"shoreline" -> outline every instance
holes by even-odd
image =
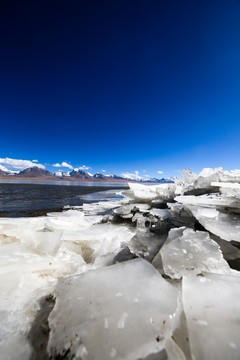
[[[57,177],[23,177],[13,176],[9,175],[11,176],[0,176],[0,182],[1,180],[20,181],[18,182],[25,181],[37,181],[50,182],[54,181],[59,182],[84,182],[105,183],[136,183],[143,184],[143,183],[151,185],[152,184],[162,184],[171,183],[169,182],[152,182],[142,181],[123,179],[115,179],[111,178],[107,179],[99,179],[95,178],[89,179],[82,179],[74,178],[68,177],[70,178],[64,177],[65,178]]]
[[[70,182],[68,181],[79,182],[121,182],[125,183],[132,182],[138,182],[134,180],[114,179],[95,179],[97,178],[89,179],[82,179],[74,178],[68,177],[70,178],[50,177],[28,177],[8,176],[0,176],[0,180],[26,181],[61,181]]]

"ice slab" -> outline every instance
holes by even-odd
[[[19,334],[15,334],[7,339],[2,340],[2,342],[0,339],[0,360],[25,360],[30,359],[33,355],[33,351],[30,344],[23,335]]]
[[[231,213],[225,211],[217,210],[214,208],[210,208],[200,207],[189,205],[185,205],[185,208],[189,210],[192,214],[206,230],[207,230],[227,241],[235,241],[240,242],[240,215]]]
[[[191,192],[206,192],[212,189],[212,187],[211,183],[215,181],[216,182],[220,181],[220,177],[222,172],[222,168],[215,168],[211,169],[209,168],[205,168],[197,175],[193,173],[188,169],[184,169],[182,172],[182,178],[176,180],[176,184],[177,186],[176,190],[176,194],[185,194]]]
[[[203,276],[196,276],[190,277],[188,276],[183,278],[183,300],[184,310],[186,315],[192,359],[199,360],[224,360],[228,359],[235,360],[239,360],[240,354],[240,304],[239,300],[240,296],[240,277],[232,275],[206,274]]]
[[[240,201],[233,197],[225,197],[221,196],[218,194],[209,194],[207,195],[202,195],[198,196],[190,195],[184,195],[175,197],[176,201],[182,204],[191,205],[196,205],[206,207],[217,208],[215,207],[222,208],[228,207],[231,208],[239,208],[240,206]]]
[[[168,238],[160,250],[164,272],[173,279],[180,279],[182,276],[190,273],[197,274],[207,271],[207,272],[224,273],[232,271],[224,259],[219,245],[214,240],[210,239],[208,232],[197,231],[184,227],[176,229],[171,229],[169,233]]]
[[[50,228],[55,230],[60,229],[60,230],[73,227],[76,228],[80,229],[88,227],[94,224],[99,223],[102,221],[103,216],[97,215],[93,215],[85,216],[84,212],[80,210],[74,210],[70,209],[72,210],[68,210],[61,212],[63,213],[48,213],[48,217],[44,219],[45,221],[46,226]]]
[[[60,245],[61,240],[62,236],[62,231],[52,231],[46,228],[39,230],[32,229],[31,227],[27,227],[20,230],[18,236],[21,240],[21,241],[29,246],[34,248],[39,252],[44,254],[48,254],[52,255],[55,254]]]
[[[212,186],[219,187],[220,189],[220,193],[228,197],[232,197],[236,200],[238,200],[238,204],[239,204],[240,196],[240,184],[235,182],[214,182],[213,181]],[[239,205],[238,207],[240,207]]]
[[[130,214],[131,212],[134,213],[138,211],[143,212],[148,212],[149,208],[150,210],[150,205],[146,204],[139,204],[135,203],[133,204],[122,206],[118,208],[113,210],[114,213],[120,216],[122,216]]]
[[[62,236],[62,240],[66,242],[71,242],[79,245],[79,251],[87,263],[92,262],[98,257],[102,256],[115,251],[115,250],[120,249],[122,243],[126,244],[132,239],[135,234],[135,229],[129,229],[127,226],[114,224],[101,224],[97,225],[94,225],[85,230],[77,231],[65,231]]]
[[[227,189],[236,189],[240,191],[240,185],[239,183],[235,183],[219,182],[214,182],[213,181],[212,186],[219,187]]]
[[[48,351],[50,356],[60,357],[67,353],[70,358],[97,359],[102,360],[113,359],[136,360],[161,351],[165,346],[166,341],[172,334],[172,324],[177,305],[178,291],[158,274],[152,265],[141,259],[136,259],[97,270],[88,272],[80,276],[64,279],[59,282],[55,291],[56,299],[56,305],[50,315],[49,320],[51,330]]]
[[[150,215],[152,215],[162,220],[168,219],[172,219],[174,217],[170,210],[166,209],[158,209],[154,208],[149,211]]]
[[[88,203],[84,203],[81,208],[83,209],[85,215],[93,215],[91,216],[105,214],[109,209],[113,209],[122,205],[120,201],[102,201],[100,202],[90,204]]]
[[[145,185],[133,183],[129,183],[131,197],[136,200],[141,198],[141,201],[145,201],[148,202],[156,199],[163,200],[168,200],[172,199],[175,195],[175,193],[176,185],[171,183],[172,184],[164,184],[147,186]]]
[[[147,201],[155,199],[159,196],[158,195],[156,191],[156,186],[146,186],[141,184],[133,183],[129,183],[129,187],[133,194],[136,199],[140,199],[143,201]]]
[[[166,240],[168,235],[169,227],[161,227],[161,233],[157,235],[156,235],[151,231],[147,228],[138,228],[135,235],[128,244],[129,249],[135,254],[144,258],[151,262],[162,246]]]

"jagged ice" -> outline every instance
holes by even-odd
[[[46,216],[31,218],[0,218],[0,359],[64,359],[132,360],[179,359],[183,360],[240,359],[240,308],[239,304],[240,290],[240,171],[224,171],[220,168],[204,170],[198,175],[186,169],[182,173],[182,177],[173,184],[147,185],[131,183],[128,190],[121,192],[122,199],[96,202],[73,208],[68,207],[61,213],[51,213]],[[43,324],[47,327],[47,340],[40,353],[32,339],[37,316],[42,312],[41,304],[50,294],[54,302]],[[41,331],[35,336],[41,339]]]

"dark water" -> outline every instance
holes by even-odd
[[[63,207],[68,205],[73,206],[78,206],[83,204],[83,202],[91,202],[106,199],[110,197],[116,197],[115,190],[126,188],[128,184],[106,183],[83,183],[79,184],[71,182],[70,184],[50,183],[13,183],[5,182],[0,184],[0,217],[12,217],[35,216],[40,216],[52,211],[62,211]],[[116,189],[113,191],[106,191]]]

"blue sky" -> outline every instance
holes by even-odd
[[[72,1],[13,1],[1,1],[0,10],[1,49],[0,66],[0,110],[1,128],[0,159],[36,160],[53,172],[53,164],[65,162],[73,167],[90,167],[91,172],[102,171],[119,174],[138,171],[141,176],[176,176],[179,170],[186,167],[198,172],[204,167],[223,167],[227,169],[239,168],[240,114],[240,3],[236,0],[188,1],[130,0]],[[11,165],[3,161],[6,167]],[[161,175],[156,171],[164,171]]]

